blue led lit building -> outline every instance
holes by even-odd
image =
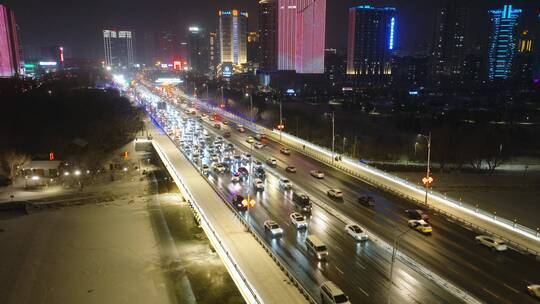
[[[397,35],[397,24],[396,9],[392,7],[386,7],[378,8],[366,5],[349,8],[348,50],[347,74],[356,76],[356,79],[385,79],[392,74],[392,55],[396,47]]]
[[[522,10],[514,8],[512,5],[506,5],[501,9],[490,10],[491,20],[492,25],[488,53],[488,76],[490,80],[507,80],[511,75],[514,61],[517,50],[517,44],[518,40],[517,33],[517,28]]]

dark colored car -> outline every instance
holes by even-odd
[[[249,172],[247,168],[243,167],[239,167],[237,172],[241,174],[243,178],[245,178],[249,176]]]
[[[302,193],[293,192],[293,202],[295,203],[295,207],[305,213],[311,213],[312,207],[309,196],[306,195]]]
[[[409,218],[416,220],[421,220],[428,221],[429,219],[429,215],[423,211],[421,210],[409,209],[405,210],[405,211]]]
[[[224,138],[228,138],[231,137],[231,133],[228,131],[226,131],[223,135]]]
[[[375,206],[375,201],[373,197],[369,196],[362,196],[358,198],[358,203],[362,205],[367,207],[371,207]]]
[[[255,178],[260,178],[258,179],[265,180],[266,178],[266,174],[263,168],[261,167],[260,167],[256,169],[254,174]]]
[[[247,207],[242,203],[244,199],[244,197],[240,195],[235,195],[233,198],[231,203],[236,210],[241,211],[246,211],[247,209]]]

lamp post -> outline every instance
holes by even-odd
[[[426,140],[427,144],[427,162],[426,177],[424,177],[422,181],[425,185],[425,203],[427,206],[428,202],[428,192],[430,184],[433,182],[433,178],[430,175],[430,168],[431,148],[431,133],[430,131],[428,136],[420,134],[418,135],[422,137]]]
[[[398,234],[394,237],[393,244],[392,252],[390,269],[389,278],[389,285],[387,299],[387,303],[390,304],[391,298],[391,290],[393,283],[393,271],[396,258],[398,250],[399,243],[404,236],[409,232],[413,230],[410,229],[405,231]]]
[[[332,159],[331,161],[333,166],[334,162],[335,144],[335,112],[330,112],[332,113],[325,113],[325,115],[330,116],[332,123]]]
[[[278,128],[280,132],[279,131],[280,137],[280,144],[282,141],[282,131],[284,128],[282,113],[282,101],[280,98],[279,109],[279,123]]]

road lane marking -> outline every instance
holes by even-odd
[[[357,287],[358,289],[368,297],[369,297],[369,294],[364,290],[360,287]]]
[[[364,270],[366,269],[365,266],[364,267],[361,263],[357,262],[355,263]]]
[[[338,271],[339,273],[340,271],[341,275],[343,275],[343,271],[339,268],[336,266],[335,267]]]
[[[498,299],[500,299],[499,296],[488,290],[484,288],[483,289],[483,290],[494,297]]]
[[[504,286],[513,291],[516,293],[519,293],[519,291],[504,283],[503,284]]]

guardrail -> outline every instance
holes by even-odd
[[[489,234],[504,240],[512,247],[522,252],[534,255],[539,256],[540,252],[527,246],[488,230],[455,215],[441,209],[429,203],[426,205],[424,201],[390,187],[360,173],[363,171],[381,177],[390,182],[408,189],[419,194],[426,193],[424,188],[378,169],[364,164],[357,163],[348,157],[344,157],[339,161],[332,161],[334,154],[329,150],[287,133],[273,129],[271,130],[217,107],[205,103],[192,98],[191,101],[211,111],[219,113],[224,117],[236,123],[240,123],[252,131],[267,134],[273,141],[280,142],[287,141],[287,146],[297,151],[310,157],[342,171],[353,177],[360,179],[386,191],[432,210],[459,222],[464,225],[483,233]],[[496,224],[502,228],[516,232],[534,241],[540,241],[540,234],[539,232],[504,218],[493,215],[483,210],[465,203],[444,196],[431,190],[429,199],[446,205],[453,208],[457,208],[467,213],[489,222]],[[346,163],[349,167],[340,164]]]
[[[292,273],[287,270],[286,264],[279,256],[275,255],[255,229],[252,229],[246,219],[229,203],[227,198],[221,192],[205,175],[201,173],[197,166],[183,150],[167,135],[169,138],[183,155],[207,182],[223,201],[228,208],[232,211],[235,216],[262,247],[265,251],[268,254],[290,281],[298,290],[307,301],[312,304],[317,304],[318,302],[310,295],[308,291]],[[186,185],[184,185],[180,178],[177,176],[181,185],[186,191],[191,200],[187,201],[198,214],[203,215],[203,218],[229,258],[233,261],[228,252],[222,244],[214,230],[213,230],[201,209],[197,206]],[[247,282],[244,275],[240,271],[234,261],[233,264],[250,290],[252,290],[251,286]],[[160,153],[167,159],[170,165],[170,162],[164,153]],[[158,147],[152,141],[154,147],[157,151]],[[258,303],[260,303],[257,296],[254,296]]]

